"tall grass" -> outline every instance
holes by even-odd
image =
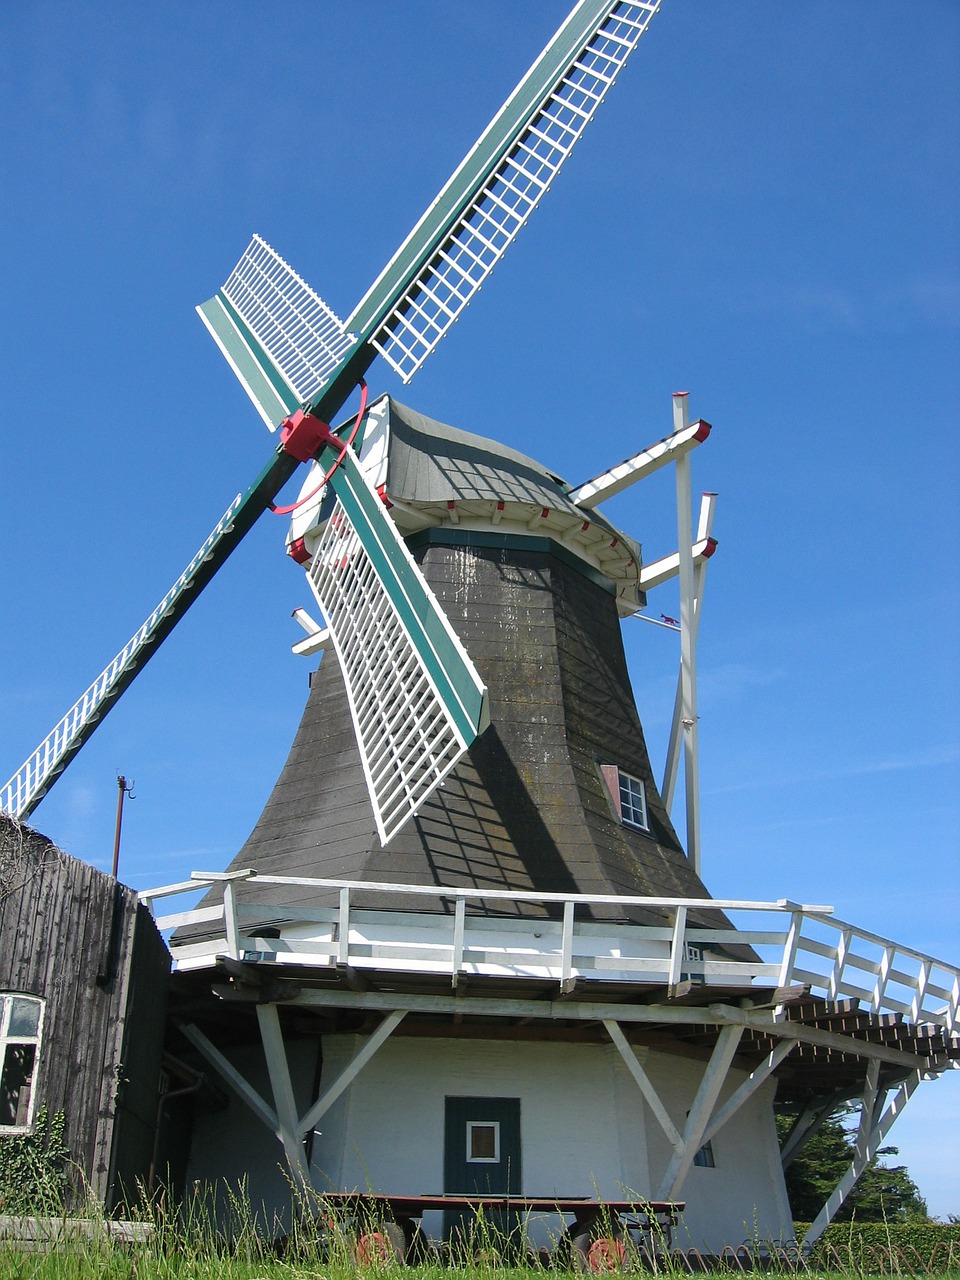
[[[317,1197],[294,1199],[289,1225],[284,1228],[257,1214],[242,1186],[211,1191],[198,1188],[183,1204],[171,1205],[162,1197],[142,1197],[129,1208],[127,1238],[119,1239],[92,1204],[85,1215],[58,1209],[47,1217],[56,1238],[34,1251],[0,1239],[0,1280],[433,1280],[446,1280],[451,1274],[463,1280],[538,1280],[550,1273],[581,1273],[588,1264],[584,1242],[562,1241],[549,1254],[531,1249],[521,1221],[477,1218],[465,1223],[450,1243],[429,1247],[424,1238],[412,1239],[374,1210],[352,1217]],[[795,1253],[751,1244],[711,1258],[671,1250],[666,1239],[640,1245],[623,1238],[623,1249],[595,1249],[590,1259],[602,1268],[605,1257],[610,1270],[674,1276],[758,1274],[789,1275],[809,1268]],[[816,1275],[857,1277],[932,1274],[960,1277],[960,1249],[951,1247],[938,1257],[900,1254],[892,1237],[886,1248],[867,1249],[851,1235],[845,1246],[837,1241],[819,1260]],[[410,1262],[406,1266],[398,1259],[405,1250]]]

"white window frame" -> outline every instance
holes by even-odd
[[[466,1162],[470,1164],[476,1163],[493,1164],[499,1164],[501,1159],[500,1150],[500,1121],[486,1120],[466,1121]],[[472,1135],[475,1128],[494,1129],[494,1155],[490,1157],[472,1156]]]
[[[618,768],[619,806],[621,820],[625,825],[638,829],[648,831],[649,827],[647,809],[645,784],[642,780]],[[628,816],[628,809],[633,813],[639,809],[641,820]],[[639,798],[639,807],[636,802],[637,794]]]
[[[34,1049],[33,1069],[29,1081],[30,1093],[25,1123],[10,1125],[0,1123],[0,1135],[15,1134],[29,1132],[32,1127],[36,1106],[36,1085],[40,1056],[45,1008],[43,999],[24,992],[0,992],[0,1079],[5,1065],[8,1049],[21,1045],[32,1045]],[[10,1034],[10,1024],[15,1000],[26,1001],[38,1007],[37,1029],[36,1034],[26,1035]]]

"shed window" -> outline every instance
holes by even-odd
[[[701,1146],[696,1153],[693,1160],[694,1167],[712,1168],[716,1167],[712,1144],[709,1140]]]
[[[599,767],[608,791],[612,807],[620,821],[628,825],[644,830],[649,830],[646,801],[645,786],[642,780],[621,770],[617,765],[602,763]]]
[[[26,1131],[32,1122],[34,1105],[34,1089],[42,1023],[43,1002],[35,997],[16,994],[2,994],[0,998],[0,1133]]]

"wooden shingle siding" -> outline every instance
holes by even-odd
[[[170,956],[147,911],[137,903],[136,894],[90,866],[62,853],[41,834],[0,815],[0,990],[31,994],[44,1000],[44,1027],[35,1086],[37,1105],[66,1115],[66,1141],[83,1183],[110,1206],[114,1201],[119,1168],[130,1185],[148,1173],[156,1106]]]

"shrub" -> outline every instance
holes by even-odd
[[[836,1271],[879,1274],[933,1274],[957,1271],[960,1266],[960,1223],[940,1223],[919,1220],[893,1223],[832,1223],[815,1246],[809,1260],[813,1267]],[[797,1240],[801,1240],[807,1228],[806,1224],[796,1223]]]
[[[45,1106],[39,1109],[32,1130],[28,1133],[0,1136],[0,1212],[11,1215],[59,1213],[63,1208],[68,1185],[67,1168],[69,1152],[64,1139],[65,1119],[63,1111],[50,1115]]]

